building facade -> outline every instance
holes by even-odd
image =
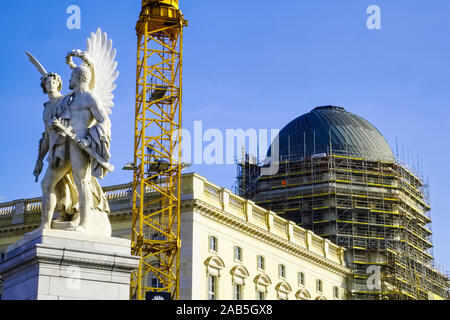
[[[334,244],[329,241],[278,216],[274,213],[232,193],[228,190],[215,185],[197,174],[185,174],[182,178],[182,195],[180,273],[180,299],[238,299],[252,300],[259,299],[303,299],[307,300],[340,299],[347,299],[347,280],[351,272],[346,266],[344,258],[345,249]],[[41,198],[21,200],[0,204],[0,251],[5,252],[8,245],[17,241],[27,232],[31,231],[40,225]],[[114,237],[131,238],[131,184],[125,184],[104,188],[111,207],[110,217]],[[146,281],[157,287],[158,280],[149,273]]]

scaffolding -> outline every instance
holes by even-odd
[[[243,145],[242,150],[242,154],[240,159],[236,159],[237,169],[238,169],[237,178],[236,182],[233,187],[233,191],[243,197],[248,198],[255,193],[256,189],[256,180],[260,172],[257,159],[253,156],[245,153],[245,148]]]
[[[354,271],[350,283],[349,291],[353,299],[419,299],[424,300],[436,297],[447,298],[447,278],[433,267],[431,231],[428,225],[431,221],[427,187],[421,180],[399,163],[382,161],[371,161],[346,155],[345,151],[333,152],[330,147],[329,152],[310,156],[294,155],[282,156],[278,173],[271,176],[259,176],[260,169],[242,160],[239,165],[237,184],[239,194],[253,200],[259,205],[271,210],[284,217],[347,249],[346,260],[349,267]],[[378,268],[380,277],[379,285],[370,285],[373,268]],[[246,179],[241,179],[245,173]]]

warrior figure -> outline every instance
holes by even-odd
[[[87,51],[74,50],[67,55],[66,62],[73,69],[69,85],[72,92],[64,96],[60,94],[62,83],[61,78],[56,74],[51,73],[47,74],[34,57],[29,55],[42,74],[41,85],[44,91],[49,97],[49,101],[44,104],[44,119],[45,130],[39,144],[39,156],[33,173],[37,179],[43,167],[43,159],[48,152],[48,167],[41,183],[43,196],[42,201],[42,228],[47,229],[52,228],[52,221],[55,210],[60,213],[57,222],[71,221],[76,223],[72,226],[76,231],[96,233],[96,224],[99,220],[94,218],[95,213],[109,213],[108,202],[97,180],[103,178],[112,167],[108,162],[110,158],[111,124],[109,119],[110,109],[113,105],[111,92],[115,89],[114,82],[118,75],[116,70],[115,52],[112,48],[112,41],[107,39],[106,33],[101,34],[100,28],[96,34],[90,34]],[[108,226],[100,228],[104,236],[110,236],[110,224],[106,217]],[[83,61],[82,65],[76,67],[71,57],[78,57]]]

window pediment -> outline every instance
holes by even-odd
[[[233,282],[236,284],[244,285],[245,283],[245,279],[249,276],[249,272],[248,271],[245,267],[241,265],[236,265],[238,266],[234,266],[230,271],[231,276],[232,274]]]
[[[307,292],[309,291],[305,289],[302,289],[298,290],[296,294],[296,298],[302,300],[307,300],[311,299],[311,296],[309,292]]]
[[[204,263],[205,263],[206,266],[214,268],[221,269],[225,268],[225,265],[222,259],[218,256],[210,256],[210,257],[206,259]]]
[[[281,282],[277,284],[275,288],[276,290],[283,293],[288,294],[292,292],[292,289],[290,285],[286,282]]]
[[[208,274],[214,275],[216,276],[220,276],[220,270],[226,267],[223,261],[220,257],[216,256],[211,256],[205,260],[204,264],[206,265]]]
[[[258,285],[264,286],[268,286],[272,284],[272,283],[269,277],[265,274],[259,274],[254,278],[254,282]]]
[[[246,278],[249,276],[249,272],[248,271],[244,266],[240,265],[235,265],[230,271],[231,275],[235,276],[236,277]]]

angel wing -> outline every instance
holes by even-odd
[[[94,35],[93,32],[87,40],[87,49],[86,51],[92,64],[94,71],[94,82],[92,91],[109,114],[111,113],[111,109],[114,105],[113,100],[114,96],[112,93],[116,87],[115,81],[120,73],[116,71],[117,65],[117,61],[115,61],[116,53],[116,49],[112,49],[112,40],[108,38],[106,32],[102,33],[99,27]]]

